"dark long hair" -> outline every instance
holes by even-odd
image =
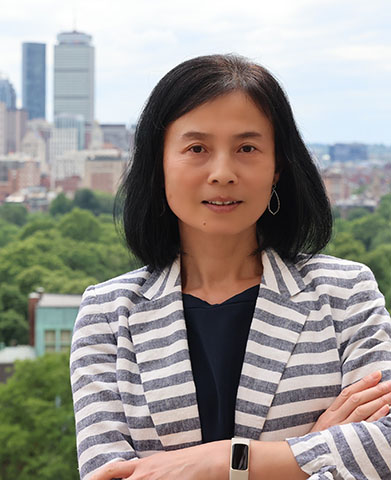
[[[281,205],[280,211],[274,216],[266,210],[256,223],[260,250],[272,246],[283,258],[294,259],[299,252],[314,254],[320,251],[330,239],[332,224],[331,210],[320,175],[297,129],[289,102],[278,82],[265,68],[242,57],[234,55],[212,55],[198,57],[181,63],[165,75],[154,88],[143,110],[136,129],[134,147],[130,166],[117,195],[117,204],[121,205],[124,232],[129,249],[144,263],[156,268],[164,268],[179,254],[180,242],[177,218],[169,208],[165,197],[163,167],[163,148],[165,131],[169,124],[196,107],[221,95],[234,91],[243,91],[266,113],[274,128],[274,134],[277,169],[281,172],[277,187]]]

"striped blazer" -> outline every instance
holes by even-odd
[[[237,395],[235,414],[235,435],[252,439],[270,441],[287,439],[298,463],[311,479],[391,479],[391,415],[372,423],[364,422],[332,427],[322,432],[308,433],[320,414],[328,407],[343,388],[375,370],[382,370],[384,379],[391,379],[391,322],[372,272],[364,265],[323,255],[300,256],[296,262],[284,261],[272,249],[262,253],[264,271],[249,334]],[[74,330],[71,357],[71,377],[76,423],[80,478],[87,480],[92,472],[109,461],[140,458],[164,450],[183,448],[201,443],[200,423],[187,339],[181,291],[180,259],[159,272],[145,267],[89,288],[85,291]]]

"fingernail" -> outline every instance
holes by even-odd
[[[375,379],[379,378],[380,375],[381,377],[381,372],[379,371],[375,371],[377,372],[372,373],[370,376],[371,379]]]

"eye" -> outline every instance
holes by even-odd
[[[251,152],[255,151],[255,147],[254,147],[251,145],[246,145],[242,146],[239,150],[240,151],[243,153],[253,153]]]
[[[189,151],[194,152],[192,153],[198,154],[202,153],[206,150],[200,145],[193,145],[193,146],[189,148]]]

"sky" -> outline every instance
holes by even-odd
[[[21,76],[22,42],[41,42],[47,44],[47,118],[52,119],[53,50],[58,32],[76,29],[92,35],[96,53],[96,93],[95,118],[102,123],[135,123],[152,88],[161,77],[181,61],[200,55],[215,53],[236,53],[246,56],[269,69],[278,79],[288,95],[300,130],[307,143],[359,142],[391,145],[391,0],[198,0],[191,2],[180,0],[67,0],[0,0],[0,71],[9,78],[21,99]]]

